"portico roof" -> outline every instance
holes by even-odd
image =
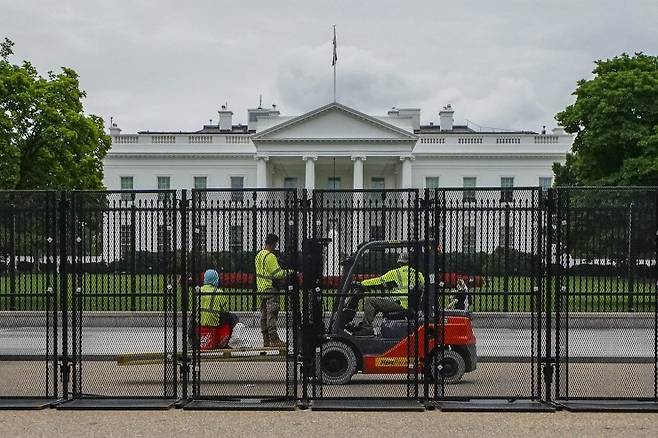
[[[294,118],[286,119],[251,136],[253,143],[266,142],[369,142],[410,142],[415,143],[418,137],[414,134],[410,124],[410,130],[405,129],[341,104],[334,102],[321,107]],[[272,122],[271,118],[268,122]]]

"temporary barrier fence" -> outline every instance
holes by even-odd
[[[318,409],[419,409],[427,406],[445,409],[541,410],[556,406],[572,409],[656,409],[658,398],[658,349],[656,188],[461,189],[369,190],[214,189],[189,191],[0,192],[0,328],[1,406],[42,406],[56,402],[63,408],[118,407],[166,408],[182,399],[189,408],[256,408],[289,409],[300,403]],[[227,309],[241,319],[245,347],[202,352],[199,334],[203,271],[218,269]],[[269,233],[278,234],[280,266],[296,271],[275,292],[280,308],[277,331],[286,348],[264,347],[260,324],[262,295],[257,292],[254,258]],[[404,252],[412,268],[406,293],[382,294],[382,288],[362,288],[359,283],[393,269]],[[375,337],[359,336],[357,325],[374,306],[388,310],[374,320]],[[409,311],[393,312],[384,297],[406,303]]]

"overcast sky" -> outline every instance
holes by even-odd
[[[276,103],[283,115],[298,115],[332,100],[332,23],[338,26],[338,101],[368,114],[384,114],[392,106],[422,108],[421,122],[437,121],[440,107],[452,103],[457,123],[469,121],[488,127],[539,130],[542,125],[555,126],[554,114],[570,103],[577,79],[590,77],[594,60],[614,56],[625,51],[658,54],[658,0],[495,0],[425,1],[309,0],[191,1],[155,0],[124,1],[60,0],[56,1],[0,0],[0,37],[7,36],[15,42],[15,61],[29,59],[43,73],[64,66],[72,67],[80,74],[82,87],[87,93],[85,111],[103,116],[108,124],[112,115],[125,133],[141,130],[195,130],[212,118],[216,124],[218,107],[226,101],[235,114],[233,123],[246,122],[246,109],[256,107],[261,93],[264,107]]]

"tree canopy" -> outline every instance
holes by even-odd
[[[567,132],[576,134],[572,150],[564,165],[558,163],[554,167],[556,185],[658,185],[658,57],[637,53],[633,56],[625,54],[610,59],[595,61],[594,77],[589,80],[580,80],[574,93],[577,100],[555,116]]]
[[[5,38],[4,42],[0,43],[0,189],[103,189],[103,160],[111,145],[111,138],[104,133],[104,123],[101,117],[84,114],[82,100],[87,95],[79,87],[78,75],[73,69],[63,67],[59,73],[48,72],[46,77],[41,76],[30,62],[25,61],[20,65],[12,64],[9,59],[13,52],[13,42]]]

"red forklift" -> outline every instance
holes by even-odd
[[[322,309],[322,298],[333,295],[329,291],[322,293],[322,250],[328,243],[328,239],[309,239],[304,242],[304,289],[307,293],[303,307],[303,332],[309,329],[317,336],[302,336],[303,349],[315,351],[315,355],[306,354],[304,358],[314,357],[314,363],[305,363],[304,370],[325,384],[339,385],[348,384],[355,374],[404,374],[415,372],[432,381],[447,383],[455,383],[461,380],[464,374],[475,370],[477,366],[476,342],[471,323],[471,313],[467,311],[443,309],[436,299],[436,289],[439,285],[435,284],[430,274],[425,288],[409,290],[409,307],[408,311],[384,314],[379,331],[373,335],[356,336],[351,332],[349,323],[355,318],[355,307],[348,302],[364,293],[357,281],[357,267],[369,251],[408,251],[417,257],[411,256],[412,261],[424,252],[432,253],[424,241],[370,241],[360,245],[356,252],[342,262],[341,282],[335,292],[333,309],[329,320],[325,321]],[[434,261],[429,259],[426,264],[433,271]],[[424,266],[415,266],[422,271]]]

